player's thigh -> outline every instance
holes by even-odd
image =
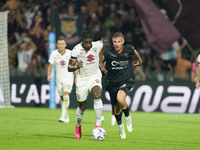
[[[94,100],[95,99],[101,98],[102,87],[101,80],[101,76],[96,76],[98,77],[93,77],[95,78],[91,79],[91,82],[90,91],[93,96]]]
[[[66,92],[71,93],[73,86],[73,78],[68,78],[64,80],[63,81],[63,88],[64,92]]]
[[[63,90],[63,84],[58,80],[56,80],[56,84],[58,92],[60,96],[63,96],[64,91]]]
[[[110,98],[112,105],[116,105],[118,103],[117,98],[117,94],[119,90],[119,88],[118,87],[114,87],[110,85],[108,85],[107,88],[107,90],[110,96]]]
[[[77,100],[78,102],[82,102],[86,100],[89,92],[89,88],[91,86],[88,84],[81,86],[77,86],[76,84],[76,94]]]

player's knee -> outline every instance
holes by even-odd
[[[83,111],[85,111],[87,106],[87,101],[82,102],[80,103],[79,101],[79,108]]]
[[[101,87],[97,86],[96,86],[94,87],[93,87],[91,92],[93,96],[94,99],[98,99],[101,98],[101,91],[102,93]]]

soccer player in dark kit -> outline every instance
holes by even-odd
[[[134,66],[141,66],[142,64],[142,60],[138,52],[131,46],[125,46],[123,45],[125,41],[124,39],[124,35],[122,33],[118,32],[113,35],[112,40],[113,46],[111,46],[107,47],[104,51],[104,60],[106,63],[106,67],[104,71],[107,75],[109,81],[106,89],[109,93],[111,100],[112,104],[114,105],[114,109],[115,117],[117,121],[119,129],[119,134],[121,139],[125,139],[126,138],[126,134],[124,129],[124,125],[122,122],[122,112],[124,113],[126,121],[127,127],[128,132],[132,132],[132,131],[134,127],[131,117],[129,114],[129,109],[127,103],[125,99],[127,95],[127,94],[133,87],[135,79],[135,76],[133,71],[132,60],[132,56],[133,56],[138,60],[134,62]]]

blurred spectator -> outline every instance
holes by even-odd
[[[32,37],[33,41],[36,45],[40,45],[40,41],[42,36],[42,33],[43,31],[46,27],[42,21],[43,21],[43,19],[40,15],[36,14],[35,13],[34,19],[30,27],[29,32],[30,36]]]
[[[37,46],[34,43],[30,37],[28,41],[26,41],[20,40],[19,43],[20,44],[17,53],[18,67],[17,65],[18,71],[18,75],[23,75],[26,71],[26,70],[31,62],[32,62],[32,57],[33,53],[37,50]]]
[[[145,81],[146,80],[146,76],[144,72],[143,71],[141,66],[136,67],[134,68],[135,78],[136,81]]]
[[[115,11],[120,15],[120,18],[123,18],[127,16],[128,15],[128,11],[126,10],[125,5],[124,3],[120,2],[119,4],[119,8]]]
[[[91,15],[97,11],[98,7],[98,0],[85,0],[85,4],[86,4],[90,15]]]
[[[115,12],[111,12],[109,16],[106,20],[104,24],[104,27],[106,35],[110,38],[111,38],[112,34],[120,29],[118,28],[121,27],[121,22],[120,24],[119,18]]]
[[[31,64],[28,66],[27,71],[27,75],[29,76],[40,77],[41,76],[40,73],[39,67],[39,63],[37,59],[37,57],[33,56],[32,59]]]
[[[94,14],[93,12],[92,17],[92,18],[88,26],[88,27],[92,32],[94,36],[94,40],[96,41],[100,39],[101,39],[102,35],[101,22],[100,22],[98,17],[95,12]]]
[[[164,74],[161,67],[158,65],[157,65],[155,70],[154,73],[155,78],[156,76],[156,81],[161,82],[165,81],[164,80]]]
[[[37,13],[41,15],[41,12],[36,12],[39,11],[38,8],[38,6],[36,4],[32,3],[31,4],[30,2],[29,7],[23,7],[23,11],[26,18],[27,26],[26,27],[28,31],[34,19],[35,14]]]
[[[19,0],[7,0],[5,4],[3,5],[2,10],[2,11],[9,10],[17,10],[15,9],[20,8],[25,4]]]
[[[188,42],[184,39],[182,44],[179,49],[177,53],[177,59],[175,69],[175,73],[174,78],[175,76],[175,81],[190,81],[190,77],[188,71],[191,70],[192,63],[189,60],[185,59],[182,58],[182,50],[185,46],[187,43]]]
[[[197,60],[198,52],[198,48],[195,52],[196,55],[194,56],[195,55],[191,55],[191,60],[192,64],[191,71],[191,82],[196,82],[196,68],[198,63]],[[200,48],[199,47],[199,49],[200,49]]]
[[[125,41],[124,45],[129,45],[134,46],[133,34],[131,32],[127,32],[126,34],[125,32]]]

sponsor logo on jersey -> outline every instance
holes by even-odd
[[[117,55],[111,54],[112,57],[117,57]]]
[[[65,65],[65,61],[63,59],[61,62],[60,60],[60,65],[63,66]]]
[[[127,61],[112,61],[111,64],[113,66],[112,69],[115,70],[127,68],[128,63],[128,59]]]
[[[86,57],[89,58],[86,60],[90,62],[88,63],[86,63],[88,64],[86,65],[95,63],[94,60],[94,55],[90,54]]]

